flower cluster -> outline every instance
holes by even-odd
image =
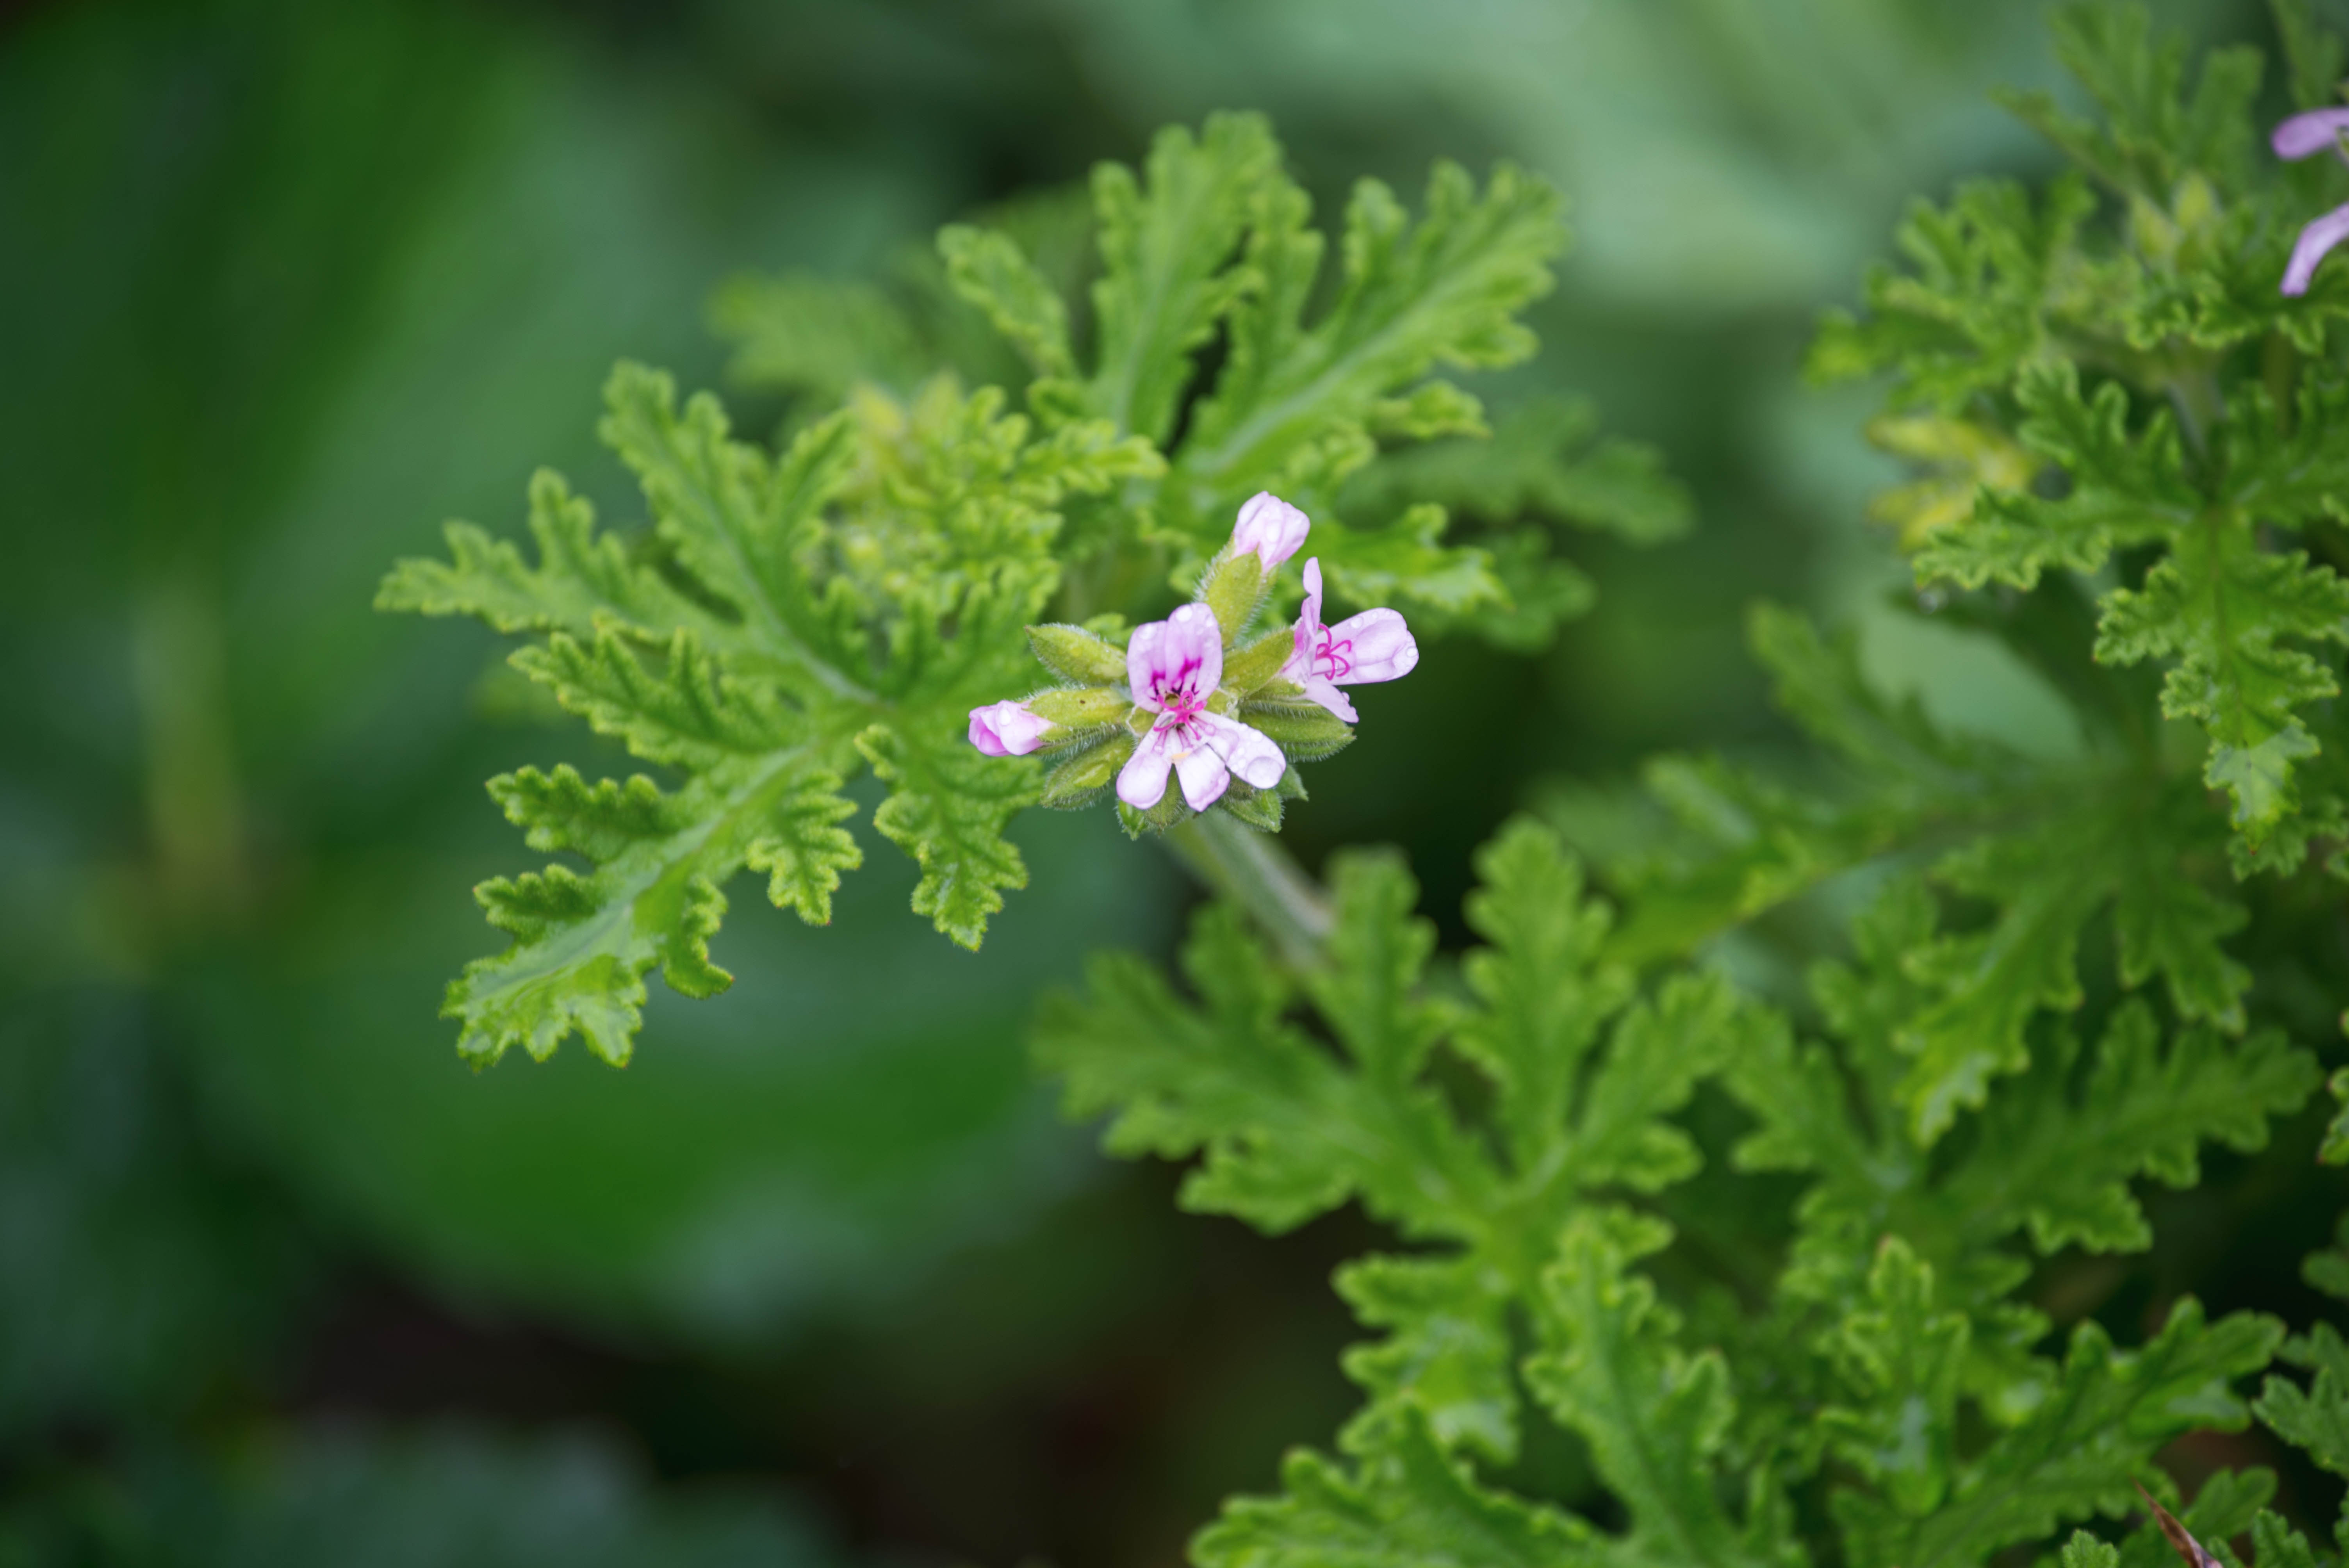
[[[1089,802],[1112,783],[1130,830],[1162,826],[1219,804],[1257,826],[1278,828],[1283,800],[1303,796],[1292,764],[1328,757],[1350,740],[1357,712],[1340,686],[1394,680],[1415,666],[1418,650],[1402,617],[1392,609],[1371,609],[1330,626],[1323,622],[1319,561],[1306,562],[1302,610],[1294,624],[1242,643],[1265,601],[1274,573],[1301,548],[1310,526],[1306,513],[1268,492],[1252,497],[1239,511],[1231,542],[1204,572],[1196,601],[1133,631],[1120,648],[1112,624],[1032,626],[1029,637],[1039,658],[1064,684],[970,711],[971,745],[990,757],[1055,753],[1044,783],[1043,803],[1073,808]],[[1169,795],[1170,774],[1179,788],[1179,803]]]
[[[2271,136],[2271,148],[2280,158],[2296,161],[2329,150],[2349,160],[2349,145],[2344,145],[2344,137],[2349,137],[2349,108],[2325,108],[2295,114],[2277,126]],[[2310,222],[2301,230],[2281,284],[2283,294],[2296,296],[2306,294],[2317,268],[2328,253],[2349,237],[2349,204],[2344,204]]]

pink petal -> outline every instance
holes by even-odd
[[[992,722],[994,709],[991,706],[970,709],[968,737],[970,744],[983,754],[991,757],[1008,756],[1009,752],[994,728]]]
[[[1231,773],[1224,761],[1210,746],[1200,745],[1183,754],[1174,765],[1185,801],[1195,811],[1204,811],[1223,795],[1228,787]]]
[[[1165,794],[1168,772],[1174,764],[1178,748],[1172,731],[1154,728],[1143,739],[1120,773],[1115,789],[1120,799],[1138,810],[1146,810],[1157,805]]]
[[[969,738],[975,748],[988,756],[1024,756],[1040,748],[1058,725],[1037,715],[1018,701],[1009,700],[970,710]]]
[[[1256,552],[1268,575],[1289,559],[1302,544],[1309,529],[1309,519],[1299,510],[1267,491],[1260,491],[1240,507],[1231,546],[1233,554]]]
[[[1136,703],[1153,711],[1162,711],[1172,696],[1182,692],[1202,700],[1220,684],[1222,661],[1221,631],[1212,611],[1202,603],[1180,606],[1168,620],[1138,626],[1129,641],[1128,678]]]
[[[1197,727],[1204,732],[1205,748],[1215,752],[1227,767],[1252,786],[1260,789],[1277,787],[1287,768],[1287,758],[1274,741],[1254,727],[1221,715],[1206,714],[1197,720]]]
[[[1341,684],[1365,684],[1392,680],[1409,673],[1418,663],[1418,651],[1402,616],[1392,609],[1378,608],[1357,614],[1330,630],[1332,640],[1340,644],[1352,644],[1345,656],[1350,668],[1333,678]]]
[[[2302,229],[2292,253],[2281,285],[2281,293],[2295,297],[2305,294],[2320,263],[2332,250],[2349,237],[2349,205],[2344,205],[2310,222]]]
[[[1309,558],[1303,571],[1305,596],[1293,634],[1293,652],[1281,671],[1281,677],[1301,683],[1309,670],[1311,653],[1321,626],[1322,579],[1318,558]]]
[[[2277,157],[2294,161],[2339,146],[2342,133],[2349,130],[2349,108],[2333,108],[2312,110],[2293,115],[2279,124],[2271,134],[2271,146]]]
[[[1309,676],[1301,681],[1306,698],[1318,704],[1343,721],[1350,724],[1358,721],[1358,715],[1350,702],[1332,681],[1321,676]]]

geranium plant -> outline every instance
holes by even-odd
[[[2340,1032],[2349,743],[2334,706],[2349,594],[2349,263],[2326,257],[2345,232],[2340,45],[2298,4],[2279,0],[2280,90],[2244,47],[2191,57],[2127,7],[2066,11],[2054,36],[2091,111],[2013,98],[2070,166],[2044,186],[1981,180],[1913,212],[1856,313],[1829,317],[1810,367],[1886,388],[1874,438],[1920,471],[1876,507],[1916,573],[1909,608],[2002,643],[2071,706],[2079,745],[2049,758],[1938,726],[1796,612],[1756,606],[1752,645],[1821,763],[1796,780],[1711,756],[1656,758],[1647,814],[1495,823],[1464,915],[1478,945],[1444,961],[1400,856],[1350,850],[1309,877],[1277,837],[1312,764],[1350,740],[1361,694],[1468,634],[1529,648],[1590,597],[1549,523],[1668,538],[1686,508],[1651,455],[1567,423],[1480,466],[1485,409],[1443,372],[1513,363],[1563,238],[1554,194],[1522,173],[1437,168],[1416,220],[1378,182],[1357,186],[1334,257],[1261,119],[1222,116],[1092,180],[1098,281],[1070,296],[1003,231],[957,225],[938,237],[943,277],[1025,363],[1016,386],[966,387],[949,370],[904,404],[865,388],[767,450],[650,370],[616,373],[605,436],[643,480],[650,528],[614,536],[551,474],[531,487],[535,558],[460,524],[446,561],[404,562],[383,586],[386,607],[478,615],[526,639],[514,665],[663,777],[517,771],[490,787],[533,848],[573,858],[478,890],[512,946],[470,967],[447,997],[468,1057],[545,1056],[573,1031],[613,1063],[628,1058],[648,970],[692,995],[726,985],[710,947],[739,871],[814,924],[863,854],[850,777],[879,780],[871,827],[920,862],[914,910],[969,947],[1028,873],[1005,830],[1024,809],[1112,802],[1138,856],[1169,849],[1209,886],[1174,979],[1143,957],[1106,954],[1039,1012],[1035,1054],[1117,1153],[1192,1161],[1182,1202],[1275,1233],[1356,1202],[1399,1243],[1340,1272],[1336,1286],[1373,1336],[1344,1360],[1365,1401],[1328,1453],[1300,1449],[1271,1497],[1235,1501],[1194,1545],[1206,1568],[1567,1563],[1948,1568],[2060,1552],[2067,1568],[2249,1556],[2297,1568],[2339,1551],[2273,1511],[2267,1470],[2221,1467],[2184,1497],[2163,1456],[2176,1439],[2263,1424],[2307,1471],[2349,1475],[2349,1355],[2334,1329],[2165,1293],[2140,1322],[2105,1321],[2051,1287],[2075,1261],[2158,1247],[2146,1186],[2192,1187],[2214,1148],[2284,1188],[2324,1181],[2311,1108]],[[1775,989],[1723,957],[1793,904],[1859,913]],[[736,312],[752,359],[788,364],[791,313]],[[1446,503],[1508,494],[1528,515],[1462,533]],[[2310,1278],[2349,1295],[2349,1264],[2322,1253]]]

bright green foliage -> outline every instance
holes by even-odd
[[[677,780],[667,788],[644,775],[591,785],[572,769],[526,769],[493,781],[491,791],[535,848],[587,861],[482,884],[478,898],[514,946],[473,965],[450,988],[444,1012],[462,1021],[465,1054],[485,1063],[516,1044],[543,1059],[574,1028],[607,1061],[627,1059],[650,967],[686,995],[707,995],[730,983],[708,950],[727,906],[721,885],[743,867],[767,873],[772,901],[822,924],[842,872],[862,863],[841,786],[862,758],[891,786],[874,824],[924,868],[915,906],[954,939],[975,947],[1003,888],[1023,885],[1026,869],[1000,829],[1033,789],[1022,769],[988,768],[959,747],[964,710],[1006,683],[1021,626],[1040,612],[1058,578],[1050,550],[1064,496],[1097,492],[1156,463],[1147,449],[1097,425],[1071,425],[1040,439],[989,390],[964,397],[941,382],[909,410],[874,404],[809,427],[779,459],[732,438],[715,400],[698,396],[679,410],[667,377],[626,365],[612,378],[603,436],[641,480],[654,528],[639,548],[595,532],[591,510],[548,473],[533,481],[536,564],[465,525],[450,526],[451,561],[404,562],[383,584],[382,607],[478,615],[502,630],[539,634],[512,662],[570,711]]]
[[[2349,312],[2349,274],[2329,266],[2303,299],[2280,293],[2283,262],[2298,227],[2348,193],[2311,170],[2287,170],[2268,153],[2251,107],[2262,75],[2257,50],[2223,49],[2189,72],[2183,40],[2158,40],[2139,9],[2095,5],[2064,12],[2056,27],[2058,52],[2094,101],[2095,116],[2082,119],[2039,94],[2011,102],[2078,167],[2038,198],[2003,182],[1968,185],[1946,209],[1919,208],[1899,237],[1912,270],[1871,277],[1864,319],[1831,319],[1814,354],[1814,372],[1827,378],[1890,371],[1896,406],[1929,409],[2021,446],[2040,471],[2036,484],[1983,483],[1966,506],[1904,536],[1920,583],[2034,585],[2049,571],[2091,577],[2102,614],[2095,657],[2105,665],[2163,666],[2162,715],[2199,725],[2208,741],[2204,781],[2230,796],[2240,854],[2290,864],[2338,815],[2333,799],[2306,799],[2300,784],[2331,720],[2321,706],[2337,693],[2335,645],[2349,641],[2349,584],[2280,536],[2291,530],[2329,555],[2349,488],[2334,431],[2349,387],[2336,355],[2322,352],[2328,323]],[[2308,53],[2312,25],[2289,5],[2285,30]],[[2137,549],[2116,583],[2106,565],[2123,547]]]
[[[1309,511],[1333,594],[1358,603],[1395,603],[1515,648],[1533,648],[1591,602],[1588,580],[1553,553],[1550,521],[1603,529],[1648,542],[1685,529],[1689,502],[1646,447],[1599,438],[1587,404],[1530,402],[1489,428],[1479,399],[1435,372],[1505,366],[1530,355],[1535,340],[1516,316],[1551,286],[1549,266],[1566,242],[1557,194],[1515,169],[1498,168],[1481,190],[1462,169],[1438,165],[1416,222],[1383,183],[1358,183],[1332,243],[1261,116],[1227,114],[1159,133],[1140,170],[1105,163],[1092,172],[1089,214],[1070,192],[943,230],[934,260],[905,263],[894,290],[797,277],[737,279],[719,296],[712,320],[740,345],[733,368],[743,379],[828,399],[859,384],[908,390],[923,356],[1020,391],[1042,425],[1097,418],[1151,442],[1168,467],[1080,511],[1067,547],[1082,555],[1154,552],[1185,587],[1225,539],[1238,504],[1267,488]],[[1071,619],[1134,607],[1098,590],[1120,573],[1098,562],[1071,583]],[[1222,362],[1210,386],[1198,387],[1200,361],[1222,339]],[[1473,542],[1453,542],[1449,508],[1479,525]]]
[[[968,711],[1030,686],[1023,629],[1047,617],[1100,626],[1110,662],[1071,679],[1120,684],[1123,627],[1162,610],[1167,570],[1186,585],[1228,535],[1239,503],[1268,488],[1308,510],[1334,602],[1407,604],[1518,646],[1535,645],[1590,601],[1588,580],[1553,555],[1538,513],[1655,540],[1682,526],[1687,502],[1644,449],[1598,440],[1587,408],[1531,409],[1506,427],[1506,484],[1463,481],[1463,453],[1487,434],[1478,400],[1432,371],[1509,365],[1534,347],[1517,314],[1544,292],[1564,236],[1554,191],[1505,167],[1480,190],[1462,170],[1439,165],[1416,221],[1375,181],[1357,187],[1338,244],[1327,246],[1263,119],[1230,114],[1159,135],[1143,169],[1098,168],[1090,206],[1052,197],[949,228],[889,285],[746,277],[720,292],[712,320],[739,344],[738,376],[802,394],[781,456],[737,439],[707,394],[677,407],[667,378],[630,366],[615,374],[603,436],[641,480],[653,526],[636,539],[597,532],[590,509],[549,473],[532,485],[533,558],[469,525],[451,524],[447,561],[403,562],[383,583],[380,607],[478,617],[529,639],[513,665],[657,773],[613,781],[524,769],[492,789],[534,848],[577,858],[481,887],[481,903],[515,944],[471,966],[448,995],[468,1057],[485,1063],[516,1044],[542,1058],[574,1029],[606,1060],[627,1058],[651,968],[685,994],[707,996],[730,982],[710,952],[738,870],[765,873],[772,902],[823,924],[841,875],[864,863],[846,785],[865,768],[888,789],[871,825],[920,864],[914,909],[968,947],[1028,872],[1006,829],[1028,804],[1076,805],[1107,787],[1125,752],[1100,744],[1040,762],[979,757],[963,739]],[[1301,761],[1330,754],[1351,734],[1320,709],[1264,690],[1243,715]],[[1231,789],[1227,809],[1269,831],[1303,790],[1291,773],[1276,790]],[[1494,531],[1484,544],[1447,543],[1445,511],[1417,495],[1423,481]],[[966,395],[940,361],[1020,393],[1025,414],[992,387]],[[1200,356],[1222,337],[1226,360],[1212,387],[1196,388]],[[1446,439],[1434,469],[1410,469],[1400,448]]]
[[[1992,1081],[2030,1065],[2029,1026],[2042,1010],[2075,1010],[2083,999],[2077,949],[2100,915],[2111,916],[2119,982],[2133,988],[2157,978],[2178,1015],[2240,1032],[2251,972],[2225,948],[2245,916],[2216,867],[2226,828],[2192,779],[2163,776],[2158,758],[2127,744],[2095,745],[2081,760],[2038,762],[1984,740],[1944,735],[1913,705],[1889,701],[1867,686],[1853,644],[1828,645],[1800,616],[1764,605],[1751,623],[1755,654],[1775,676],[1778,704],[1837,764],[1833,789],[1796,792],[1717,759],[1665,758],[1651,765],[1647,782],[1678,830],[1661,845],[1616,870],[1632,907],[1612,951],[1638,964],[1681,953],[1873,861],[1926,859],[1935,883],[1992,913],[1961,931],[1943,932],[1921,902],[1916,927],[1888,944],[1918,997],[1897,1042],[1905,1069],[1892,1090],[1926,1141],[1946,1130],[1960,1109],[1982,1105]]]
[[[1203,1564],[1553,1561],[1792,1564],[1808,1560],[1795,1529],[1806,1493],[1834,1519],[1854,1564],[1973,1563],[2128,1503],[2156,1449],[2183,1431],[2245,1422],[2235,1382],[2266,1365],[2282,1330],[2249,1314],[2212,1323],[2189,1300],[2138,1349],[2085,1322],[2051,1357],[2048,1317],[2014,1297],[2034,1253],[2141,1251],[2151,1240],[2132,1181],[2193,1182],[2203,1142],[2254,1150],[2315,1085],[2314,1062],[2267,1032],[2237,1045],[2206,1026],[2164,1035],[2151,1006],[2124,1002],[2088,1054],[2062,1033],[1941,1147],[1912,1127],[1904,1102],[1918,1020],[1940,1006],[1945,988],[1910,975],[1903,959],[1933,944],[1934,904],[1921,882],[1899,881],[1855,931],[1861,964],[1822,969],[1815,988],[1833,1040],[1814,1043],[1716,977],[1681,972],[1643,995],[1610,949],[1611,919],[1554,832],[1519,820],[1482,851],[1467,918],[1479,938],[1450,987],[1431,982],[1432,929],[1412,913],[1412,882],[1392,857],[1351,853],[1335,864],[1331,931],[1311,964],[1281,965],[1226,905],[1205,911],[1183,955],[1188,996],[1137,958],[1098,956],[1083,995],[1053,997],[1037,1026],[1037,1057],[1063,1078],[1072,1112],[1108,1115],[1112,1151],[1198,1159],[1182,1202],[1280,1232],[1350,1199],[1428,1250],[1362,1260],[1340,1272],[1339,1290],[1380,1338],[1349,1352],[1344,1367],[1369,1398],[1338,1439],[1352,1465],[1293,1455],[1280,1500],[1236,1501],[1195,1546]],[[1752,1117],[1735,1168],[1805,1176],[1793,1243],[1766,1313],[1728,1345],[1698,1338],[1681,1303],[1692,1267],[1651,1203],[1700,1171],[1702,1147],[1678,1118],[1711,1079]],[[1577,1435],[1626,1525],[1618,1532],[1501,1488],[1537,1411]]]

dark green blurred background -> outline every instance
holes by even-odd
[[[1403,843],[1453,940],[1470,848],[1513,809],[1620,780],[1654,748],[1779,743],[1741,648],[1742,605],[1767,594],[1863,627],[1871,663],[1951,722],[2061,748],[2058,709],[2017,665],[1883,606],[1899,569],[1858,517],[1888,469],[1857,438],[1868,397],[1806,392],[1795,369],[1816,310],[1848,298],[1907,198],[1972,171],[2033,171],[2042,154],[1984,98],[1993,84],[2053,85],[2038,5],[2018,0],[826,0],[826,4],[262,1],[0,6],[0,1562],[1170,1564],[1225,1491],[1267,1485],[1284,1445],[1321,1440],[1349,1406],[1328,1269],[1367,1240],[1343,1217],[1278,1244],[1173,1212],[1168,1171],[1105,1165],[1025,1070],[1018,1034],[1031,997],[1100,940],[1164,948],[1190,894],[1151,847],[1126,845],[1104,813],[1023,823],[1035,878],[973,959],[904,913],[912,873],[883,845],[823,933],[739,897],[718,955],[740,981],[711,1004],[656,994],[636,1064],[461,1068],[435,1006],[448,975],[496,943],[465,890],[530,858],[480,786],[521,761],[616,765],[516,696],[485,633],[371,614],[376,578],[454,514],[512,531],[532,468],[560,466],[616,521],[642,514],[592,434],[603,372],[625,354],[719,385],[726,350],[703,325],[711,290],[740,270],[877,276],[945,220],[1140,152],[1154,127],[1225,106],[1268,110],[1325,211],[1362,172],[1415,190],[1432,156],[1525,161],[1568,190],[1578,236],[1532,366],[1480,387],[1497,405],[1554,388],[1596,393],[1613,429],[1659,444],[1700,502],[1692,538],[1646,554],[1577,539],[1602,604],[1539,660],[1436,646],[1291,820],[1308,861],[1348,841]],[[2253,31],[2248,5],[2162,6],[2207,38]],[[768,428],[782,404],[741,395],[742,423]]]

